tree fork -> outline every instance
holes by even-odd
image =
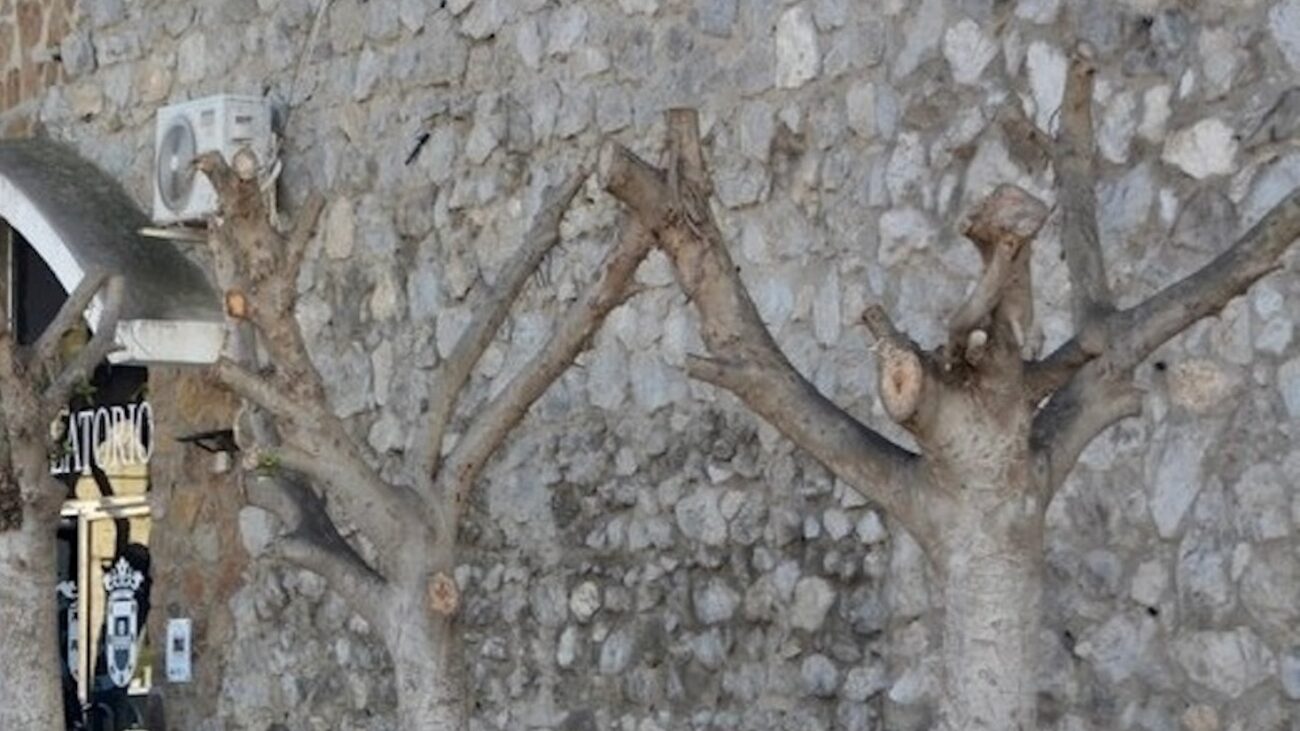
[[[242,155],[230,164],[210,153],[197,161],[217,191],[222,211],[212,222],[213,259],[235,334],[235,355],[217,363],[216,376],[245,402],[251,429],[240,437],[249,457],[243,471],[249,502],[271,511],[285,526],[268,555],[318,573],[357,613],[374,623],[390,654],[396,673],[402,729],[461,731],[469,726],[468,707],[456,622],[463,601],[454,577],[458,528],[477,477],[532,405],[586,348],[607,314],[635,292],[631,284],[637,267],[651,248],[652,237],[633,221],[625,225],[584,294],[558,319],[552,338],[509,384],[470,419],[444,461],[440,460],[459,399],[478,364],[543,259],[560,243],[560,222],[589,175],[583,168],[546,192],[542,208],[494,288],[478,287],[472,304],[473,320],[429,385],[430,447],[399,479],[386,480],[373,465],[376,459],[332,410],[294,313],[298,272],[324,201],[315,194],[306,200],[291,231],[280,232],[264,207],[255,162]],[[341,513],[374,550],[364,556],[341,535],[330,512]],[[270,360],[265,367],[257,361],[259,337]]]
[[[946,609],[943,627],[944,687],[938,720],[943,731],[1031,731],[1036,728],[1036,649],[1044,575],[1044,520],[1048,501],[1088,443],[1111,424],[1138,411],[1142,394],[1132,384],[1132,370],[1155,348],[1274,269],[1279,256],[1300,234],[1300,191],[1290,195],[1229,250],[1191,276],[1129,310],[1115,310],[1097,236],[1091,113],[1093,72],[1085,48],[1071,62],[1059,140],[1029,135],[1039,151],[1054,151],[1063,209],[1062,241],[1071,284],[1076,335],[1044,359],[1023,361],[1033,319],[1029,245],[1047,218],[1047,207],[1019,189],[1003,185],[976,208],[964,230],[986,263],[978,285],[949,322],[949,341],[937,359],[899,332],[879,305],[863,313],[880,363],[879,395],[889,415],[916,436],[922,455],[897,446],[831,404],[791,367],[756,312],[723,242],[708,204],[710,185],[695,113],[676,109],[667,114],[667,170],[658,169],[616,144],[605,148],[600,165],[605,186],[637,217],[672,261],[678,281],[698,315],[707,354],[688,358],[689,375],[727,390],[841,478],[895,516],[919,540],[937,570]]]
[[[830,402],[792,366],[762,322],[712,217],[707,192],[711,189],[695,110],[675,109],[666,113],[668,160],[672,168],[665,172],[612,142],[601,152],[601,182],[635,217],[672,261],[678,282],[700,315],[700,328],[709,356],[689,358],[690,374],[727,389],[855,489],[883,505],[924,543],[935,533],[921,504],[927,479],[920,469],[917,456],[875,432]]]

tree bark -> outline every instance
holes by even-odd
[[[985,269],[977,287],[950,322],[948,344],[927,352],[894,326],[882,306],[869,307],[862,318],[876,340],[880,397],[889,416],[915,438],[920,455],[900,447],[832,404],[792,367],[757,312],[709,207],[712,192],[696,111],[677,108],[666,113],[666,167],[660,170],[612,142],[601,152],[601,182],[655,238],[672,262],[679,282],[696,313],[707,356],[688,356],[690,376],[728,390],[839,477],[886,510],[917,539],[941,578],[944,674],[938,727],[944,731],[1036,731],[1037,655],[1044,573],[1044,514],[1052,495],[1088,443],[1111,424],[1140,410],[1141,395],[1132,381],[1133,370],[1160,344],[1221,307],[1278,266],[1279,258],[1300,235],[1300,191],[1294,191],[1238,242],[1202,269],[1129,310],[1116,310],[1097,234],[1092,106],[1093,69],[1088,49],[1080,48],[1069,71],[1055,158],[1062,212],[1062,244],[1070,279],[1076,333],[1067,344],[1040,361],[1032,337],[1030,245],[1049,213],[1046,206],[1015,186],[1001,186],[975,210],[962,231],[981,252]],[[1037,132],[1027,132],[1035,146],[1048,146]]]
[[[945,612],[942,628],[943,687],[940,703],[940,730],[945,731],[1036,731],[1037,641],[1040,627],[1044,553],[1042,512],[1031,490],[1012,500],[969,500],[954,512],[940,571]]]
[[[0,669],[0,729],[63,729],[64,725],[60,659],[57,637],[57,603],[55,589],[57,570],[56,538],[57,512],[36,514],[29,510],[21,529],[0,534],[0,623],[0,646],[3,650],[4,667]]]
[[[33,348],[18,350],[13,332],[5,326],[9,315],[0,309],[0,481],[6,486],[0,522],[7,530],[0,531],[0,729],[60,729],[64,722],[55,589],[57,566],[56,531],[66,488],[49,475],[50,425],[71,395],[76,384],[89,378],[113,347],[124,291],[123,278],[90,271],[71,293]],[[103,307],[97,330],[87,343],[74,353],[61,353],[58,345],[64,334],[82,320],[85,309],[96,295],[102,295]]]
[[[230,318],[237,323],[232,357],[217,364],[216,377],[250,407],[249,430],[238,430],[248,501],[274,513],[286,528],[266,554],[317,573],[359,614],[377,627],[396,669],[401,728],[409,730],[463,731],[468,728],[469,708],[460,643],[454,627],[460,600],[454,577],[457,531],[478,474],[530,407],[586,348],[607,314],[632,295],[634,273],[654,244],[651,235],[633,223],[627,224],[579,299],[568,307],[544,348],[457,433],[453,448],[445,443],[460,398],[480,360],[546,255],[560,243],[560,222],[589,176],[581,169],[550,191],[528,234],[491,288],[481,285],[470,307],[475,316],[430,385],[431,441],[426,459],[414,460],[401,479],[386,480],[374,466],[378,460],[333,411],[294,313],[300,264],[322,206],[317,196],[304,206],[291,233],[280,232],[264,205],[255,161],[240,152],[230,166],[217,154],[202,155],[195,164],[209,178],[220,197],[222,215],[213,222],[213,263]],[[325,506],[330,501],[374,550],[365,558],[338,530]],[[270,361],[258,363],[259,340]]]
[[[394,667],[398,699],[399,727],[405,731],[466,731],[469,726],[470,699],[466,681],[466,668],[454,617],[430,613],[426,606],[422,605],[403,607],[393,614],[393,621],[388,630],[388,645]]]

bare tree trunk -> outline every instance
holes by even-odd
[[[0,534],[0,649],[3,665],[0,669],[0,729],[60,729],[64,727],[60,658],[57,639],[57,604],[55,589],[57,570],[55,513],[36,515],[30,509],[21,529]]]
[[[465,675],[467,671],[455,625],[454,619],[430,614],[422,607],[415,607],[403,616],[395,616],[388,643],[394,667],[398,696],[400,727],[405,731],[465,731],[468,727],[470,702]]]
[[[470,703],[456,622],[461,596],[454,577],[458,530],[478,475],[531,406],[586,348],[607,314],[632,295],[635,271],[653,247],[653,237],[635,222],[625,222],[587,287],[567,309],[542,349],[461,427],[456,407],[477,366],[540,265],[560,242],[560,221],[590,176],[584,167],[549,189],[532,226],[491,287],[479,287],[467,308],[474,316],[430,383],[431,450],[398,480],[387,480],[374,466],[377,459],[331,409],[324,380],[316,369],[294,312],[300,268],[324,202],[320,196],[309,196],[290,231],[280,232],[265,207],[257,161],[243,151],[229,164],[216,154],[203,155],[196,163],[218,191],[223,215],[213,220],[213,262],[229,316],[237,325],[231,354],[216,365],[216,376],[246,403],[249,417],[238,431],[248,502],[277,515],[284,529],[266,553],[321,575],[349,606],[377,627],[395,667],[401,728],[410,731],[464,731],[468,728]],[[333,524],[336,509],[374,550],[365,559]],[[458,427],[454,447],[443,444],[451,427]],[[270,362],[258,361],[259,343]]]
[[[113,346],[124,290],[122,277],[87,273],[33,346],[18,349],[12,332],[5,327],[9,315],[0,309],[0,729],[61,729],[64,723],[55,587],[57,572],[56,531],[66,488],[49,475],[50,426],[69,399],[75,386],[88,379]],[[102,296],[103,308],[97,331],[84,346],[71,354],[60,348],[64,334],[82,324],[84,312],[95,296]]]
[[[1277,269],[1280,258],[1300,236],[1300,190],[1293,192],[1243,237],[1201,270],[1130,309],[1119,310],[1112,299],[1097,232],[1092,118],[1093,67],[1088,48],[1080,47],[1072,61],[1061,111],[1061,137],[1056,142],[1056,172],[1061,183],[1062,241],[1071,285],[1076,335],[1041,360],[1024,360],[1032,324],[1030,246],[1051,213],[1045,204],[1013,185],[1000,185],[963,220],[962,232],[978,248],[985,267],[979,282],[949,323],[948,343],[925,351],[896,327],[882,305],[870,305],[863,314],[878,362],[879,395],[888,416],[914,437],[919,454],[898,445],[829,401],[791,365],[762,320],[729,253],[709,202],[713,192],[696,111],[676,108],[666,115],[667,166],[661,169],[614,143],[601,152],[603,182],[666,253],[698,318],[706,355],[688,356],[688,375],[729,391],[861,494],[886,509],[917,541],[938,572],[946,610],[939,728],[945,731],[1035,731],[1046,507],[1088,443],[1109,426],[1140,411],[1142,399],[1132,373],[1157,347],[1201,318],[1215,313],[1260,278]]]
[[[1015,498],[985,506],[973,499],[958,509],[942,562],[941,579],[945,611],[942,642],[944,686],[940,704],[941,730],[946,731],[1036,731],[1037,643],[1040,625],[1043,570],[1043,516],[1032,499]]]

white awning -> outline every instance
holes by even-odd
[[[68,148],[46,140],[0,141],[0,216],[37,251],[66,291],[73,292],[87,272],[102,271],[125,277],[125,296],[117,340],[122,348],[109,357],[112,362],[147,365],[151,363],[202,364],[216,361],[224,336],[224,321],[218,295],[199,266],[169,241],[143,237],[138,232],[150,222],[115,180]],[[94,303],[87,314],[92,329],[98,324],[99,303]]]

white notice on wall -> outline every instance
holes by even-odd
[[[166,661],[166,670],[167,680],[172,683],[186,683],[191,681],[191,620],[187,618],[174,618],[167,621]]]

